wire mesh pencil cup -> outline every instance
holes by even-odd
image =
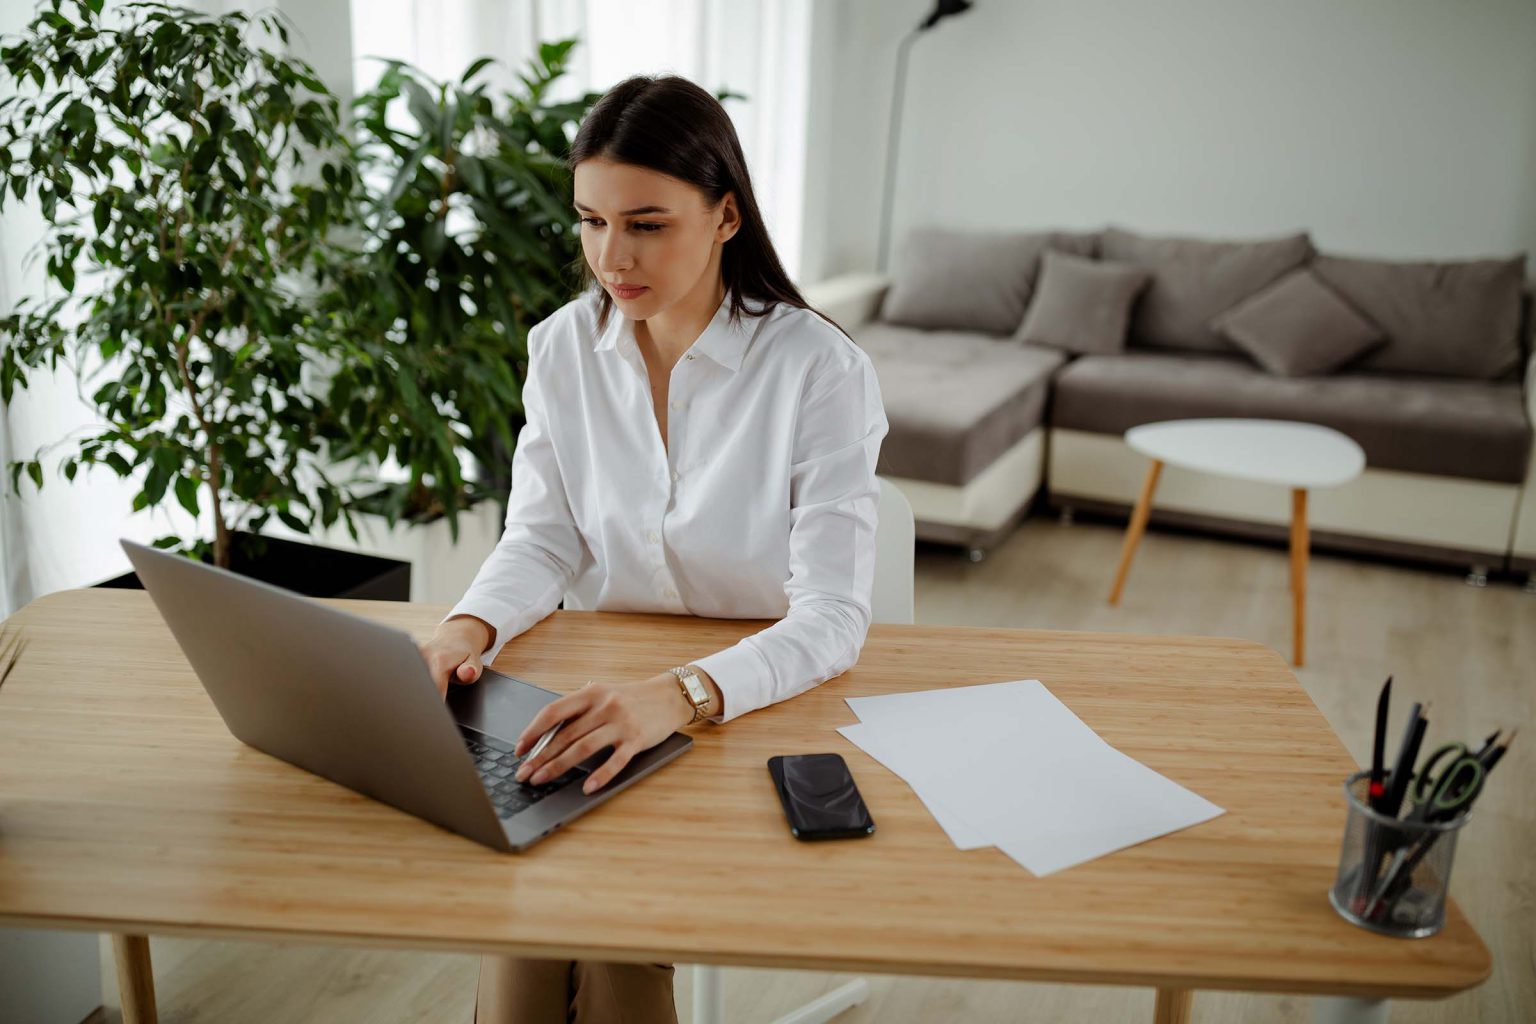
[[[1368,805],[1369,771],[1353,774],[1344,784],[1348,812],[1335,882],[1329,893],[1330,902],[1342,918],[1378,934],[1407,938],[1434,936],[1443,927],[1446,901],[1457,838],[1469,815],[1461,815],[1447,822],[1406,821],[1374,811]]]

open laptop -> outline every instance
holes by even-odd
[[[539,710],[560,695],[488,669],[474,685],[451,685],[447,703],[439,695],[416,643],[409,634],[265,583],[123,539],[121,545],[232,734],[257,749],[498,850],[520,850],[600,804],[691,748],[691,738],[679,732],[637,756],[601,791],[587,796],[579,783],[612,752],[603,750],[559,779],[537,788],[515,782],[514,742]]]

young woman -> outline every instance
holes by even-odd
[[[422,648],[440,690],[476,681],[501,647],[564,603],[569,608],[780,620],[724,651],[702,651],[690,664],[629,679],[599,680],[546,706],[517,742],[519,757],[557,721],[567,724],[518,777],[540,784],[607,748],[612,752],[583,783],[589,793],[608,783],[636,753],[697,722],[723,723],[811,688],[853,666],[867,634],[874,559],[878,450],[888,428],[871,362],[838,327],[810,309],[781,267],[760,215],[733,123],[713,96],[683,78],[632,77],[610,90],[585,117],[569,156],[584,256],[584,293],[530,331],[524,407],[505,533],[466,593]],[[485,958],[480,972],[477,1022],[674,1021],[671,966]]]

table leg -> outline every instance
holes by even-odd
[[[1190,1024],[1193,991],[1185,989],[1167,989],[1159,988],[1156,993],[1155,1016],[1155,1024]]]
[[[1307,490],[1295,488],[1292,493],[1293,500],[1290,545],[1291,586],[1293,602],[1293,664],[1302,668],[1304,660],[1306,577],[1309,549],[1309,537],[1307,519]]]
[[[1387,1000],[1376,1000],[1345,997],[1315,997],[1314,1002],[1313,1024],[1387,1024],[1390,1004]]]
[[[113,935],[112,940],[120,993],[123,1024],[156,1024],[157,1016],[148,937],[136,935]]]
[[[1162,461],[1153,459],[1150,466],[1128,526],[1120,560],[1109,600],[1110,605],[1118,604],[1134,553],[1148,521],[1152,499],[1163,465]]]

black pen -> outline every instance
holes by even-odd
[[[1518,732],[1516,727],[1500,744],[1480,753],[1479,759],[1483,762],[1485,777],[1504,755],[1513,739]]]
[[[1371,771],[1369,779],[1368,803],[1372,810],[1380,811],[1382,799],[1386,793],[1383,779],[1385,738],[1392,680],[1390,675],[1383,686],[1378,699]]]
[[[1427,725],[1427,706],[1415,703],[1412,708],[1406,732],[1391,775],[1389,788],[1380,811],[1389,816],[1397,816],[1409,787],[1418,753]]]

